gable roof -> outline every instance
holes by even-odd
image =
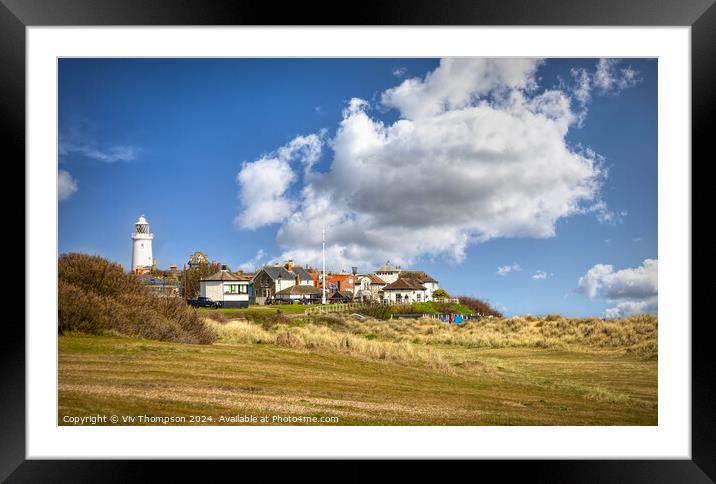
[[[396,281],[392,283],[385,286],[382,290],[426,290],[425,286],[422,286],[420,282],[414,279],[409,278],[399,277]]]
[[[374,274],[368,274],[367,276],[372,284],[386,285],[385,284],[387,283],[384,281],[378,276]]]
[[[241,279],[235,275],[225,270],[221,270],[216,273],[209,276],[203,277],[200,279],[203,281],[247,281],[247,279],[241,278]]]
[[[292,270],[293,273],[298,276],[300,280],[312,280],[312,278],[304,268],[300,266],[294,266]]]
[[[280,275],[283,280],[290,280],[294,278],[294,275],[282,266],[265,266],[259,271],[258,271],[256,275],[262,271],[266,273],[272,280],[276,280]]]
[[[329,299],[338,299],[336,298],[345,299],[351,299],[353,294],[348,291],[340,291],[336,290],[330,295]]]
[[[378,269],[377,268],[376,272],[396,272],[401,270],[397,268],[397,267],[393,265],[388,261],[386,261],[386,263]]]
[[[322,290],[313,286],[307,285],[294,285],[290,287],[277,292],[276,295],[322,295]]]
[[[258,271],[257,270],[256,276],[260,271],[264,271],[273,281],[278,280],[279,274],[283,280],[294,280],[297,275],[301,281],[313,280],[304,268],[300,266],[294,266],[292,271],[288,271],[284,266],[265,266]]]
[[[401,271],[401,277],[404,277],[414,279],[421,283],[435,283],[439,282],[423,271]]]

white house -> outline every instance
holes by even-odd
[[[411,279],[417,281],[421,285],[425,287],[426,291],[424,300],[428,301],[433,300],[433,292],[439,288],[437,279],[436,280],[426,273],[422,271],[403,271],[400,277],[406,279]]]
[[[427,291],[426,287],[416,280],[411,278],[407,278],[399,277],[396,281],[386,285],[382,290],[384,302],[395,303],[406,303],[423,302],[427,300]]]
[[[389,260],[384,265],[375,271],[376,276],[387,284],[395,282],[399,277],[402,269],[398,266],[391,265]]]
[[[253,289],[250,277],[232,274],[227,269],[225,265],[220,271],[212,275],[205,277],[200,280],[200,296],[209,298],[214,301],[220,302],[222,307],[231,308],[235,308],[248,307],[250,298],[253,296]]]

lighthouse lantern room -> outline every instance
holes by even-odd
[[[143,214],[141,215],[135,225],[135,230],[131,237],[133,242],[132,257],[132,271],[136,273],[147,273],[154,263],[152,252],[152,243],[153,235],[149,230],[149,225]]]

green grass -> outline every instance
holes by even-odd
[[[451,366],[451,372],[441,371],[423,365],[369,358],[341,351],[294,349],[274,344],[231,344],[195,345],[106,336],[67,335],[59,337],[59,423],[63,426],[63,417],[94,414],[168,416],[212,415],[215,426],[220,415],[278,415],[339,417],[338,425],[657,425],[657,359],[641,359],[617,350],[583,352],[535,348],[477,348],[455,345],[430,345]]]
[[[234,315],[242,315],[249,311],[259,311],[263,312],[274,313],[278,310],[285,314],[298,314],[303,313],[312,306],[308,305],[298,304],[283,304],[281,305],[251,305],[247,308],[223,308],[217,309],[199,308],[199,311],[203,313],[218,312],[226,315],[230,317]]]

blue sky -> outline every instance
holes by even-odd
[[[355,262],[364,273],[385,259],[430,272],[450,293],[483,297],[510,314],[616,315],[656,309],[656,274],[644,262],[657,259],[657,60],[552,59],[523,63],[446,63],[436,59],[60,59],[59,64],[59,120],[60,154],[59,251],[93,253],[130,266],[132,224],[144,213],[154,234],[154,255],[160,267],[182,263],[197,249],[235,269],[291,256],[299,263],[313,263],[320,246],[318,218],[328,220],[328,242],[336,244],[327,265],[337,271]],[[510,167],[519,175],[539,163],[543,184],[510,183]],[[574,179],[587,164],[591,171],[564,188],[568,191],[556,200],[548,183]],[[447,175],[456,162],[480,169],[466,174],[465,188]],[[487,155],[468,143],[481,132],[498,147]],[[535,113],[551,122],[545,139],[536,130]],[[501,186],[483,185],[479,178],[505,172]],[[456,135],[466,124],[475,128],[463,139]],[[364,147],[377,133],[383,137],[377,146]],[[383,188],[380,174],[386,178],[401,175]],[[435,173],[424,177],[434,155]],[[323,202],[329,214],[313,212]],[[397,222],[385,214],[404,213]],[[281,173],[290,181],[274,181]],[[359,170],[352,157],[363,160]]]

